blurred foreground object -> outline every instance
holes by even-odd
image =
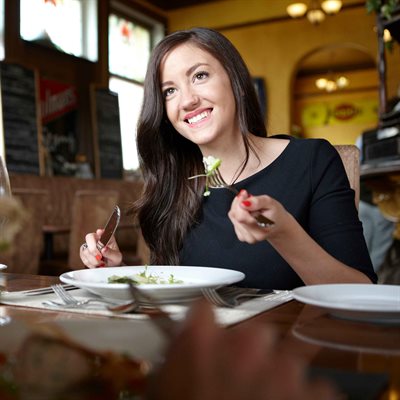
[[[25,210],[21,202],[17,199],[11,196],[0,196],[0,253],[6,251],[10,251],[14,237],[21,229],[28,218],[28,215]]]

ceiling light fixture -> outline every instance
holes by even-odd
[[[325,0],[320,3],[318,0],[311,0],[309,8],[304,2],[298,2],[292,3],[286,7],[287,12],[290,17],[295,18],[300,18],[306,16],[310,23],[317,25],[324,20],[326,15],[332,15],[337,14],[340,10],[342,6],[342,0]]]
[[[324,90],[328,92],[331,92],[348,87],[350,82],[348,78],[342,75],[335,78],[331,77],[327,78],[318,78],[315,82],[316,87],[321,90]]]

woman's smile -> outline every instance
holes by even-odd
[[[200,125],[204,122],[209,120],[211,115],[212,109],[208,109],[203,111],[191,113],[186,116],[184,120],[192,127],[196,127]]]

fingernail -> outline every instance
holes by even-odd
[[[247,192],[243,189],[241,189],[237,195],[238,196],[240,196],[246,193]]]
[[[243,202],[242,200],[242,205],[246,207],[252,206],[250,205],[252,204],[251,201],[245,200]]]
[[[97,261],[100,261],[102,259],[102,255],[98,254],[95,256],[95,257]]]

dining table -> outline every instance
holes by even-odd
[[[381,400],[400,400],[400,323],[384,323],[338,318],[330,314],[326,308],[303,303],[294,299],[291,299],[239,322],[229,325],[225,329],[235,329],[254,322],[274,327],[282,343],[289,351],[305,360],[310,375],[323,377],[330,380],[345,394],[344,399]],[[28,307],[18,305],[0,304],[0,316],[3,320],[20,321],[33,324],[63,320],[84,321],[117,320],[118,316],[76,313],[63,310]],[[3,284],[8,292],[47,287],[60,281],[59,276],[43,276],[2,272]],[[93,341],[96,341],[96,332],[93,332]],[[2,329],[5,325],[0,327],[0,337]]]

